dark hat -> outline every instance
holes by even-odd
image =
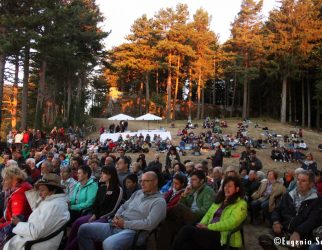
[[[45,185],[54,186],[63,189],[66,187],[62,185],[61,184],[61,178],[57,175],[53,173],[47,173],[49,174],[45,174],[41,179],[36,182],[35,187],[37,188],[41,185]]]

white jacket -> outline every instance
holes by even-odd
[[[8,241],[4,247],[4,250],[23,250],[26,241],[34,240],[42,238],[47,236],[54,232],[63,226],[70,218],[67,202],[66,195],[64,194],[54,194],[56,195],[47,196],[45,200],[41,201],[31,214],[27,222],[19,222],[13,230],[16,235],[9,241]],[[31,250],[57,250],[60,244],[61,240],[63,236],[63,232],[53,238],[44,242],[38,243],[32,246]]]

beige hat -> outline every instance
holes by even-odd
[[[239,172],[237,168],[238,167],[233,166],[229,166],[225,169],[225,173],[231,172],[235,172],[238,173]]]
[[[65,187],[66,186],[61,185],[61,178],[57,175],[53,173],[47,173],[49,174],[45,174],[41,179],[36,182],[35,187],[37,188],[41,185],[48,185],[53,186],[64,189]]]

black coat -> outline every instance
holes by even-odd
[[[283,231],[289,233],[297,232],[301,235],[301,239],[306,238],[310,238],[312,234],[313,229],[321,225],[322,207],[321,197],[316,194],[314,194],[309,197],[301,203],[298,213],[296,211],[295,205],[293,201],[293,195],[296,190],[293,190],[289,193],[285,193],[282,197],[280,202],[273,212],[271,218],[272,222],[279,221],[283,227]]]
[[[114,190],[107,190],[107,188],[105,184],[103,184],[99,186],[94,204],[93,205],[93,214],[95,214],[97,218],[112,212],[115,213],[117,210],[123,197],[123,191],[121,194],[121,187],[118,187]]]

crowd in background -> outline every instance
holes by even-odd
[[[59,229],[66,224],[69,228],[67,235],[62,232],[50,240],[36,244],[37,249],[93,249],[126,249],[133,244],[143,244],[146,240],[147,234],[136,235],[142,231],[150,232],[158,228],[156,240],[157,249],[220,249],[227,245],[233,249],[241,247],[243,243],[240,230],[235,231],[230,238],[228,234],[249,218],[254,225],[266,223],[273,229],[273,233],[263,233],[259,240],[263,249],[277,249],[273,242],[273,235],[284,235],[293,241],[313,239],[322,223],[322,206],[321,202],[322,188],[321,172],[317,163],[307,148],[298,148],[294,146],[299,137],[304,142],[303,131],[298,131],[290,136],[281,138],[264,127],[263,138],[252,138],[248,136],[249,120],[237,123],[238,129],[237,135],[227,135],[222,133],[222,129],[228,126],[227,122],[207,118],[203,125],[204,131],[197,136],[188,125],[177,133],[181,138],[179,145],[172,145],[172,141],[139,136],[120,139],[116,142],[107,141],[102,144],[95,140],[86,140],[81,129],[68,127],[67,133],[61,128],[53,128],[48,137],[40,130],[19,131],[8,134],[7,147],[2,151],[0,168],[1,176],[0,214],[4,214],[0,222],[0,247],[6,249],[23,249],[24,244],[28,241],[42,238]],[[272,147],[272,159],[283,163],[291,161],[298,163],[298,169],[285,171],[282,176],[268,166],[264,170],[262,161],[257,157],[257,150]],[[223,166],[225,156],[239,158],[239,165]],[[200,156],[201,162],[182,160],[182,156],[187,156],[190,151],[191,155]],[[145,152],[155,151],[154,160],[147,162]],[[214,153],[207,159],[202,158],[202,150],[210,150]],[[160,161],[161,152],[166,152],[165,162]],[[245,147],[241,154],[236,153],[236,147]],[[133,150],[133,145],[141,145],[141,150]],[[142,149],[143,143],[147,143],[147,151]],[[257,123],[254,128],[260,129]]]

